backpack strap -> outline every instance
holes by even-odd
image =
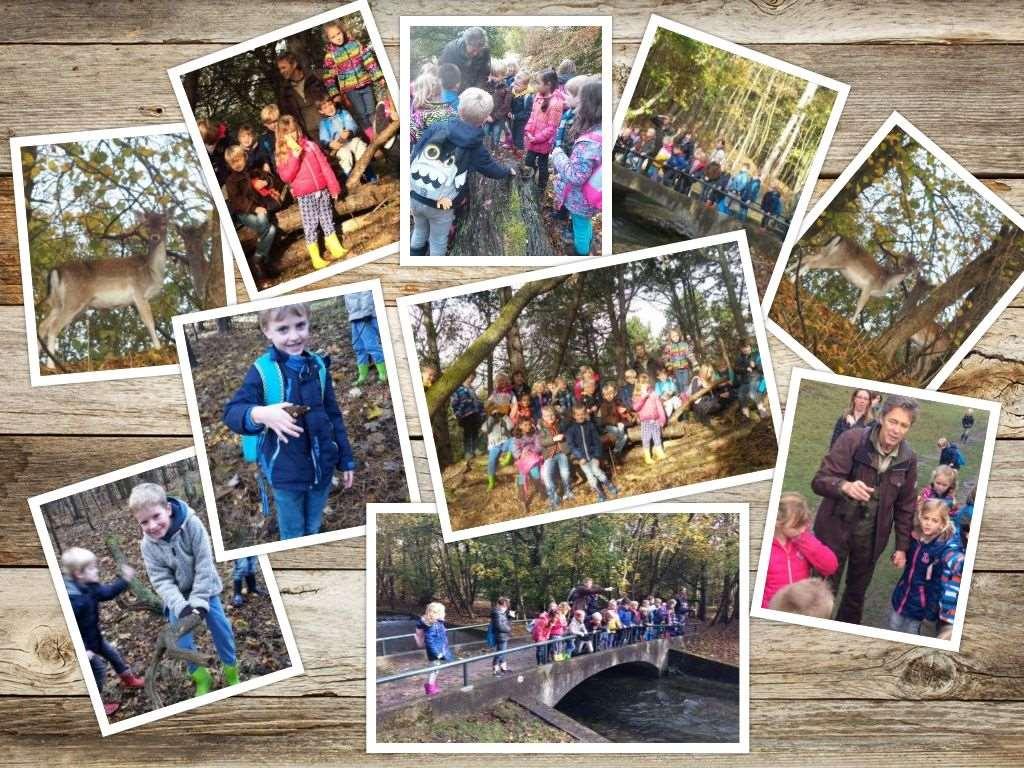
[[[264,405],[270,405],[284,402],[284,379],[283,374],[273,355],[272,349],[268,349],[256,359],[254,364],[261,379],[264,395]]]

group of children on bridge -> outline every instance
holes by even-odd
[[[695,183],[699,183],[700,199],[707,207],[716,207],[721,214],[734,216],[746,221],[751,204],[759,206],[762,213],[761,226],[784,234],[789,224],[783,217],[784,205],[782,191],[776,182],[765,189],[756,167],[747,161],[729,166],[725,137],[717,137],[712,148],[704,149],[690,127],[680,127],[673,134],[665,131],[667,118],[657,115],[654,126],[641,130],[638,126],[624,127],[616,139],[612,158],[625,166],[683,194],[690,195]]]
[[[767,416],[766,389],[759,352],[744,341],[734,364],[716,368],[708,363],[699,364],[678,327],[670,329],[661,350],[651,355],[643,342],[635,344],[632,368],[626,369],[618,382],[607,379],[588,365],[581,366],[571,385],[562,375],[530,382],[522,370],[495,375],[493,391],[476,393],[473,374],[450,397],[451,410],[463,433],[463,448],[467,466],[483,448],[482,441],[486,440],[488,491],[496,488],[498,467],[515,462],[516,482],[523,504],[528,508],[532,484],[546,495],[550,512],[575,499],[571,470],[577,467],[599,503],[620,493],[613,479],[616,464],[622,464],[629,445],[628,429],[638,425],[645,464],[652,465],[667,458],[661,432],[668,422],[692,417],[704,423],[738,404],[743,417]],[[438,376],[436,368],[423,368],[423,386],[428,389]]]
[[[536,614],[526,627],[534,647],[537,666],[566,661],[576,656],[658,639],[684,636],[690,609],[687,588],[681,588],[675,597],[666,600],[652,595],[640,601],[625,596],[618,599],[603,598],[612,588],[595,587],[591,578],[586,578],[571,590],[564,602],[551,601],[546,609]],[[456,659],[447,639],[446,611],[443,602],[430,602],[417,622],[415,633],[417,645],[424,649],[429,664],[437,666]],[[496,677],[509,672],[507,649],[513,632],[512,622],[515,618],[510,599],[503,596],[494,600],[487,631],[486,642],[489,649],[493,649],[492,670]],[[425,694],[432,697],[440,692],[436,671],[431,671],[424,685]],[[606,603],[602,609],[599,603],[602,598]]]
[[[470,205],[485,203],[471,200],[467,178],[472,171],[497,180],[518,174],[518,162],[535,175],[539,200],[544,201],[551,169],[554,173],[553,192],[554,216],[563,222],[561,238],[580,257],[591,254],[594,217],[601,212],[602,86],[600,76],[577,74],[575,61],[564,58],[556,69],[537,63],[529,72],[515,53],[509,53],[504,59],[490,58],[488,78],[476,83],[452,61],[425,62],[410,89],[410,190],[413,225],[410,251],[415,255],[446,256],[458,215],[464,215]],[[469,28],[460,38],[468,46],[473,41],[486,46],[486,34],[481,28]],[[514,163],[499,163],[491,153],[500,152]]]

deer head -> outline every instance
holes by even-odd
[[[211,222],[209,217],[197,224],[178,225],[178,230],[185,247],[185,257],[191,273],[197,297],[201,304],[205,296],[211,264],[206,254],[206,245],[210,237]]]

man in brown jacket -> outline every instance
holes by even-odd
[[[898,569],[904,568],[916,509],[917,456],[904,439],[917,416],[918,404],[910,398],[889,396],[882,407],[879,422],[870,427],[850,429],[837,439],[823,459],[811,487],[823,500],[818,508],[814,525],[814,534],[835,552],[840,566],[830,580],[836,593],[846,568],[846,583],[835,620],[861,624],[865,596],[878,558],[884,550],[895,525],[896,537],[892,563]]]

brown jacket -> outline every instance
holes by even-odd
[[[818,508],[814,525],[814,534],[835,551],[843,551],[839,543],[844,540],[847,527],[852,523],[853,516],[858,514],[859,503],[848,498],[840,489],[842,482],[860,480],[874,488],[878,504],[875,547],[872,556],[876,559],[884,551],[894,524],[896,532],[896,550],[908,551],[916,508],[917,457],[906,441],[902,442],[885,473],[879,474],[873,461],[875,449],[871,441],[872,434],[880,427],[876,425],[872,427],[849,429],[838,438],[824,457],[812,483],[812,490],[823,498]]]

